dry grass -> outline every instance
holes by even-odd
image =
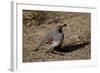
[[[42,11],[35,11],[27,10],[23,10],[23,62],[31,62],[48,61],[52,61],[69,60],[79,60],[90,59],[91,57],[91,49],[90,45],[91,41],[91,34],[90,30],[91,14],[89,13],[83,13],[67,12],[58,12]],[[61,49],[60,47],[58,51],[64,53],[64,55],[57,54],[53,53],[45,53],[45,50],[48,47],[44,47],[46,48],[38,51],[38,52],[33,51],[39,44],[44,36],[51,30],[56,28],[56,26],[61,25],[65,24],[63,23],[67,24],[67,27],[63,29],[64,33],[64,41]],[[57,20],[59,21],[54,21]]]

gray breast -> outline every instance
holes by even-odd
[[[53,35],[54,41],[60,42],[58,43],[60,44],[63,42],[64,36],[63,32],[60,32],[60,33],[56,30],[54,30],[49,33],[52,37]]]

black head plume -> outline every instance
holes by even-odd
[[[63,26],[62,24],[62,27],[67,26],[65,23]]]

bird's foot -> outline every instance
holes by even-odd
[[[46,51],[45,54],[50,53],[58,54],[63,56],[64,55],[66,54],[64,53],[63,53],[55,51]]]
[[[45,54],[52,52],[50,51],[46,51]]]
[[[53,53],[61,55],[65,55],[65,53],[63,53],[55,51],[50,51]]]

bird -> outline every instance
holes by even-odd
[[[61,27],[61,25],[56,27],[56,29],[51,30],[44,38],[39,45],[34,51],[38,51],[40,47],[44,45],[44,44],[48,45],[48,48],[46,48],[48,51],[49,52],[53,51],[55,47],[56,48],[62,47],[61,46],[63,43],[64,38],[63,27],[67,26],[65,25],[67,24],[63,24]]]

